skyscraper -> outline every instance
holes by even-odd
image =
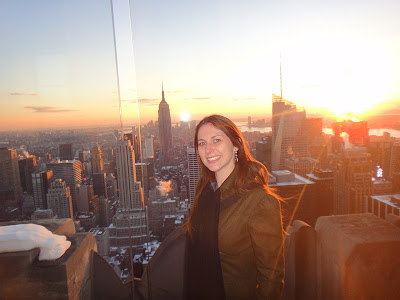
[[[98,173],[102,173],[104,170],[104,164],[103,159],[102,152],[99,146],[97,146],[91,148],[91,160],[92,174]]]
[[[53,179],[62,179],[70,189],[70,193],[72,198],[73,211],[77,211],[77,200],[76,187],[82,184],[82,163],[78,160],[70,160],[64,161],[51,162],[46,165],[49,170],[53,170]]]
[[[84,163],[86,160],[86,151],[79,151],[79,160],[82,162],[80,163]]]
[[[154,157],[154,145],[153,139],[154,141],[154,136],[152,135],[148,136],[146,136],[145,141],[145,151],[144,156],[145,160],[147,158]]]
[[[137,181],[140,181],[144,192],[145,200],[147,201],[149,197],[150,183],[150,178],[149,173],[150,163],[135,163],[136,173],[136,177]]]
[[[162,87],[162,100],[159,105],[158,116],[159,135],[160,149],[161,153],[160,154],[160,160],[162,165],[169,164],[172,156],[172,129],[170,111],[169,106],[165,99],[164,91]]]
[[[188,146],[187,151],[188,168],[189,182],[189,198],[190,206],[192,206],[194,200],[197,183],[198,180],[200,176],[201,171],[201,167],[200,163],[199,163],[195,152],[195,148],[189,148]]]
[[[348,214],[363,213],[367,211],[367,199],[372,193],[372,162],[370,156],[365,147],[353,147],[349,148],[343,148],[334,160],[333,168],[334,174],[334,214]]]
[[[94,194],[100,196],[107,197],[106,178],[106,173],[97,173],[93,174],[93,184]]]
[[[47,196],[48,204],[48,208],[53,210],[53,213],[57,215],[59,219],[60,218],[72,218],[73,216],[72,199],[70,193],[70,189],[62,179],[56,179],[50,186]]]
[[[32,173],[33,173],[38,170],[37,164],[36,157],[31,155],[18,161],[20,177],[21,186],[23,191],[30,195],[33,195],[32,184]]]
[[[143,191],[140,182],[136,181],[135,155],[133,147],[131,144],[130,140],[118,141],[118,145],[116,150],[116,154],[117,174],[118,180],[119,196],[121,207],[128,210],[131,209],[139,209],[143,207]]]
[[[73,159],[73,155],[72,144],[60,144],[59,147],[59,156],[60,160],[71,160]]]
[[[288,170],[301,176],[306,177],[308,173],[309,174],[313,173],[314,169],[319,169],[319,161],[316,159],[309,157],[302,157],[298,158],[287,158],[285,161],[285,170]]]
[[[143,207],[144,199],[144,195],[141,183],[136,181],[135,154],[133,146],[130,139],[118,141],[116,152],[116,159],[119,194],[120,208],[114,216],[112,226],[109,227],[110,231],[110,243],[112,246],[129,247],[135,247],[143,244],[146,240],[146,234],[147,230],[146,223],[146,211]]]
[[[17,153],[15,149],[0,148],[0,207],[11,206],[18,206],[20,203],[22,192],[20,182]]]
[[[308,157],[307,131],[306,114],[305,110],[302,108],[296,108],[295,104],[280,97],[273,94],[272,99],[272,141],[273,145],[272,154],[272,170],[281,170],[285,168],[285,159],[293,157]]]
[[[272,164],[271,158],[272,156],[272,137],[270,136],[264,136],[266,137],[262,137],[262,140],[256,142],[256,159],[263,164],[270,172]]]
[[[287,228],[287,225],[292,225],[292,221],[297,219],[304,221],[313,227],[318,216],[317,205],[316,191],[316,187],[314,182],[287,170],[271,171],[270,173],[269,182],[269,187],[276,189],[276,193],[286,200],[281,203],[282,207],[282,216],[283,228]]]
[[[48,205],[47,204],[47,196],[48,190],[50,186],[50,180],[52,179],[53,175],[52,169],[48,171],[45,171],[33,173],[32,176],[32,182],[34,201],[34,205],[36,209],[47,209]]]

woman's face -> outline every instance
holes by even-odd
[[[209,170],[214,172],[217,180],[218,186],[220,186],[233,170],[235,166],[235,157],[234,152],[238,150],[233,144],[227,135],[221,130],[209,123],[207,123],[201,127],[198,132],[198,153],[203,163]]]

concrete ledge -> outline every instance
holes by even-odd
[[[76,232],[73,220],[68,218],[63,218],[65,219],[46,219],[38,220],[20,221],[0,222],[0,226],[14,225],[23,224],[34,224],[41,225],[48,229],[50,231],[55,234],[61,235],[72,234]]]
[[[93,252],[93,273],[94,277],[93,286],[93,299],[98,300],[121,299],[119,300],[140,299],[138,295],[135,297],[130,296],[135,293],[133,287],[132,288],[133,281],[130,281],[124,284],[111,265],[97,252]]]
[[[315,228],[317,232],[317,255],[318,299],[327,299],[400,299],[400,228],[372,214],[353,214],[355,215],[329,216],[318,218]]]
[[[315,247],[316,233],[313,227],[303,221],[295,220],[292,224],[292,226],[288,226],[288,232],[289,236],[286,237],[285,246],[285,256],[286,260],[285,265],[285,284],[283,296],[283,300],[300,299],[316,299],[316,279],[315,272],[316,268],[315,263]]]
[[[393,214],[389,214],[386,216],[386,220],[391,223],[398,227],[400,227],[400,216],[395,215]]]
[[[92,291],[92,262],[91,255],[92,251],[97,251],[95,239],[91,233],[67,234],[67,240],[71,241],[71,246],[62,257],[53,261],[38,261],[39,249],[34,249],[29,251],[17,252],[13,252],[0,254],[0,277],[1,281],[0,288],[0,294],[3,299],[91,299]]]

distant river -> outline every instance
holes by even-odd
[[[242,132],[246,131],[251,132],[260,131],[258,132],[267,133],[273,130],[272,129],[272,128],[267,126],[265,127],[249,127],[247,126],[247,122],[235,122],[235,123]],[[369,129],[369,135],[383,136],[383,132],[388,132],[393,137],[400,138],[400,130],[390,129]],[[323,128],[323,132],[327,134],[333,134],[332,128]]]

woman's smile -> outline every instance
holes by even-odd
[[[234,169],[235,165],[235,151],[239,150],[233,144],[227,135],[221,130],[209,123],[207,123],[200,128],[198,132],[198,141],[197,148],[199,156],[203,163],[210,171],[215,172],[215,176],[217,181],[218,186],[220,186]]]

